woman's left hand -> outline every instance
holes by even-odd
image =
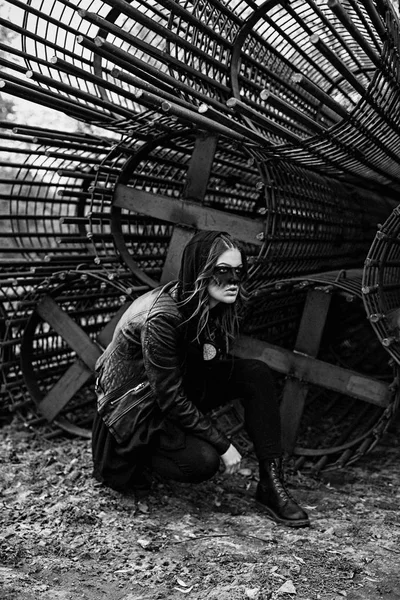
[[[221,457],[222,460],[225,466],[225,474],[232,474],[238,471],[240,467],[241,461],[241,455],[233,445],[232,443],[228,449]]]

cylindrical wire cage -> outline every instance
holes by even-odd
[[[375,381],[381,394],[381,383],[385,400],[381,403],[369,393],[363,398],[353,396],[351,384],[341,389],[330,387],[328,368],[326,374],[326,380],[323,385],[313,383],[312,366],[310,379],[301,380],[295,371],[277,375],[281,397],[284,398],[285,385],[289,378],[298,383],[299,397],[305,385],[306,397],[293,454],[294,466],[299,469],[318,471],[334,469],[354,462],[374,447],[395,417],[399,405],[398,366],[388,359],[365,314],[361,292],[362,269],[322,273],[279,280],[256,293],[250,303],[242,331],[250,337],[296,352],[302,346],[297,336],[308,294],[318,291],[327,296],[329,307],[323,328],[320,344],[314,356],[318,363],[314,368],[319,369],[319,361],[344,369],[341,379],[350,374],[350,381],[358,375],[367,377],[365,385],[372,389]],[[233,407],[233,423],[237,421]]]
[[[322,288],[332,297],[317,357],[328,364],[358,371],[387,386],[390,401],[380,405],[310,384],[295,452],[296,466],[321,470],[345,465],[373,448],[397,410],[397,365],[389,364],[381,345],[398,361],[397,209],[393,211],[400,186],[400,118],[398,108],[399,23],[391,5],[381,1],[303,1],[195,0],[182,2],[137,0],[50,0],[9,0],[16,18],[2,24],[17,35],[20,43],[0,45],[3,72],[0,91],[64,113],[101,131],[97,134],[63,134],[39,128],[1,124],[0,135],[7,145],[2,178],[1,226],[4,237],[1,258],[2,401],[12,412],[20,411],[31,425],[53,422],[53,429],[78,433],[89,424],[94,400],[92,363],[102,344],[99,340],[125,301],[162,282],[179,227],[196,231],[212,216],[215,229],[227,214],[243,238],[250,265],[248,287],[252,297],[243,328],[245,334],[293,350],[308,292]],[[240,410],[236,406],[219,411],[215,417],[246,444]],[[361,295],[360,268],[368,251]],[[384,225],[371,245],[378,222]],[[279,378],[284,396],[285,379]]]
[[[398,20],[390,4],[330,1],[324,4],[311,0],[286,3],[274,0],[252,3],[245,0],[225,4],[215,0],[173,3],[167,0],[150,3],[140,0],[131,3],[121,0],[110,3],[97,0],[72,4],[63,0],[41,1],[34,5],[29,1],[12,28],[24,37],[21,49],[9,49],[15,56],[8,66],[20,72],[24,63],[28,70],[28,81],[5,75],[4,91],[18,95],[28,91],[40,102],[51,101],[77,118],[119,132],[149,136],[142,128],[168,114],[177,121],[205,127],[259,148],[266,160],[274,155],[331,176],[352,181],[362,180],[370,187],[388,186],[400,189],[398,90]]]
[[[368,319],[383,347],[398,364],[400,363],[400,273],[400,210],[397,206],[384,223],[380,225],[366,258],[364,266],[363,279],[363,300]]]
[[[45,435],[52,437],[61,431],[90,437],[90,427],[95,407],[94,376],[95,362],[111,339],[116,319],[137,295],[149,289],[143,285],[132,286],[132,282],[110,280],[102,271],[79,269],[56,272],[24,293],[20,286],[8,293],[9,299],[4,330],[2,374],[2,399],[11,413],[21,415],[27,425],[41,427]],[[11,295],[14,291],[14,302]]]

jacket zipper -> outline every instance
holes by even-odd
[[[136,393],[138,392],[149,384],[148,382],[143,382],[128,390],[121,395],[109,402],[110,405],[113,405],[121,400],[128,394],[132,392]]]
[[[150,390],[147,394],[142,397],[137,399],[134,403],[130,405],[122,412],[117,415],[114,419],[110,421],[108,425],[109,427],[111,426],[117,421],[121,418],[132,409],[146,399],[151,395],[152,391]],[[126,395],[125,393],[124,396]]]

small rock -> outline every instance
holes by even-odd
[[[293,594],[297,594],[296,589],[293,584],[292,580],[288,580],[284,583],[283,583],[277,591],[278,594],[284,594],[282,593]]]
[[[260,590],[259,586],[255,588],[247,588],[245,589],[245,593],[246,597],[250,599],[250,600],[254,600],[258,597]]]
[[[251,469],[247,468],[242,468],[238,470],[238,474],[244,477],[249,477],[253,474],[252,473]]]

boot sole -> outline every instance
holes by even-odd
[[[310,523],[309,519],[304,519],[295,521],[291,520],[283,519],[280,517],[271,509],[264,504],[256,500],[256,504],[271,517],[271,519],[277,523],[285,525],[291,527],[309,527]]]

